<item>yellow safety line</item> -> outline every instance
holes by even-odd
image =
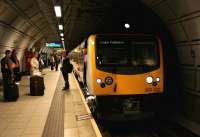
[[[82,100],[86,108],[88,114],[92,113],[91,112],[86,102],[85,101],[84,95],[83,94],[76,79],[74,75],[75,74],[72,74],[76,82],[76,84],[80,93],[81,97]],[[102,137],[101,133],[97,125],[95,120],[93,118],[89,120],[91,121],[91,123],[96,135],[96,137]]]

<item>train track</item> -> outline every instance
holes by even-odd
[[[101,132],[103,137],[199,137],[188,130],[176,124],[165,120],[157,119],[148,119],[150,120],[136,121],[126,121],[122,122],[104,121],[100,121],[96,120],[98,126]],[[80,83],[80,87],[83,91],[84,92],[83,86]]]
[[[186,129],[174,123],[169,122],[165,121],[157,121],[151,120],[153,121],[136,121],[138,122],[130,121],[122,123],[114,123],[110,122],[110,123],[99,124],[103,137],[199,137]]]
[[[134,121],[120,122],[108,122],[107,120],[107,122],[99,124],[100,127],[102,127],[101,129],[103,137],[161,137],[156,133],[158,132],[154,129],[154,125],[150,124],[149,121]]]

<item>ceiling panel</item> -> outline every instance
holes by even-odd
[[[11,9],[10,9],[8,5],[2,1],[0,1],[0,21],[2,21],[8,24],[12,23],[17,17],[18,16],[17,13],[16,13]]]
[[[13,1],[21,10],[26,11],[28,9],[32,8],[34,5],[34,0],[13,0]]]

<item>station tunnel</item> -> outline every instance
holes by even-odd
[[[0,0],[0,57],[2,58],[6,49],[16,49],[18,53],[18,58],[20,59],[22,71],[24,71],[24,66],[23,61],[25,57],[25,52],[31,48],[37,50],[43,49],[45,53],[52,51],[45,47],[45,42],[60,41],[60,31],[57,26],[62,23],[64,27],[63,31],[64,35],[65,49],[72,50],[86,38],[91,34],[118,33],[128,34],[141,33],[155,34],[160,35],[164,42],[165,71],[166,71],[166,92],[172,97],[174,102],[168,99],[169,103],[175,103],[168,106],[169,107],[173,106],[178,108],[168,110],[173,111],[177,110],[179,119],[181,117],[191,125],[200,125],[200,108],[199,110],[200,102],[200,26],[200,0],[128,0],[123,1],[117,0],[26,0]],[[62,9],[62,17],[58,18],[55,16],[54,7],[56,5],[61,5]],[[130,23],[130,28],[128,29],[124,28],[124,23]],[[166,112],[166,116],[172,112]],[[193,128],[187,125],[189,129]]]

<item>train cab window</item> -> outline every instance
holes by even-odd
[[[157,43],[154,38],[147,41],[145,41],[141,39],[125,39],[121,38],[123,39],[116,39],[108,40],[100,39],[102,40],[97,40],[96,49],[96,65],[97,69],[103,70],[103,71],[121,74],[135,74],[147,72],[154,70],[158,68],[159,68],[159,52]]]
[[[156,61],[153,59],[145,59],[144,62],[145,65],[150,66],[155,66],[156,65]]]
[[[114,49],[112,46],[108,46],[110,47],[105,47],[103,48],[102,46],[101,50],[98,51],[97,62],[98,65],[124,65],[128,63],[128,60],[126,55],[128,54],[126,52],[128,51],[125,49],[120,47],[118,48],[115,47]]]
[[[134,44],[133,45],[131,48],[132,63],[134,66],[143,65],[149,66],[149,67],[158,65],[158,50],[156,44],[151,42],[146,42],[148,43],[140,42],[142,43],[137,42],[137,44],[132,43]]]

